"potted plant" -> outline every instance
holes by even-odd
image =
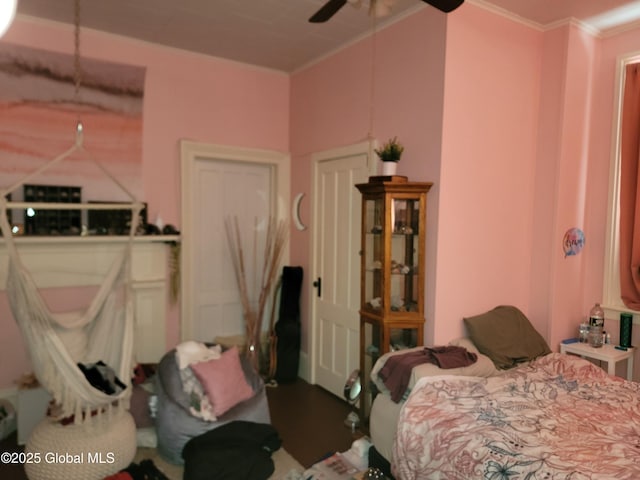
[[[383,163],[383,175],[394,175],[397,167],[397,162],[399,161],[404,150],[404,147],[397,141],[397,137],[394,137],[383,144],[381,148],[377,149],[373,149]]]

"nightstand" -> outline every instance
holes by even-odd
[[[603,361],[607,361],[608,367],[607,372],[611,375],[616,375],[616,363],[627,360],[627,379],[631,381],[633,373],[633,363],[635,350],[632,346],[625,351],[616,349],[613,344],[605,344],[599,348],[593,348],[587,343],[580,343],[560,344],[560,353],[569,353],[581,356],[582,358],[586,358]]]

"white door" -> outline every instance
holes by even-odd
[[[342,398],[344,385],[349,374],[359,367],[359,334],[360,262],[361,196],[354,185],[367,182],[370,171],[370,147],[367,143],[314,155],[314,199],[315,223],[313,243],[313,280],[319,284],[312,296],[314,367],[311,381]]]
[[[270,217],[281,218],[289,210],[284,207],[288,198],[288,157],[281,154],[183,142],[182,269],[182,340],[213,341],[215,337],[244,334],[245,327],[235,274],[231,261],[225,223],[237,218],[241,237],[245,271],[250,298],[257,298],[259,285],[267,223]],[[289,258],[285,250],[284,262]]]

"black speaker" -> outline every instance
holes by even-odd
[[[619,344],[623,347],[631,347],[632,333],[633,315],[628,313],[622,313],[620,316],[620,339]]]

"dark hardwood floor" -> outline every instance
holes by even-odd
[[[354,440],[362,436],[358,431],[354,436],[349,428],[345,426],[344,421],[351,409],[345,400],[339,398],[319,387],[298,379],[295,383],[287,384],[282,384],[275,388],[268,388],[267,393],[270,409],[272,423],[282,438],[284,449],[288,452],[305,467],[309,467],[329,452],[345,451],[349,449]]]
[[[350,410],[349,405],[343,400],[318,387],[299,379],[291,384],[282,384],[276,387],[266,387],[272,422],[283,441],[283,448],[288,452],[306,468],[310,466],[329,453],[348,450],[355,439],[362,435],[358,432],[353,436],[350,429],[344,425],[344,421]],[[0,462],[0,480],[26,480],[24,469],[19,465],[4,464]],[[15,433],[0,442],[0,453],[22,451],[18,444]]]
[[[25,475],[23,466],[19,464],[6,463],[2,461],[0,464],[0,478],[8,480],[24,480],[28,478]],[[17,446],[17,435],[15,432],[7,438],[0,441],[0,454],[7,452],[13,453],[16,452],[22,452],[24,448]]]

